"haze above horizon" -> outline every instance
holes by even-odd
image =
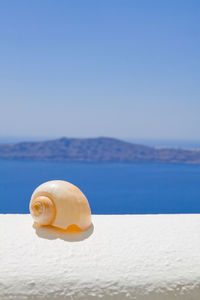
[[[195,0],[187,1],[127,1],[52,1],[24,0],[14,1],[0,2],[0,35],[1,39],[0,56],[0,78],[1,82],[0,97],[0,136],[21,137],[65,136],[84,137],[107,136],[126,139],[131,136],[136,140],[142,139],[159,140],[200,140],[199,130],[200,124],[200,91],[199,87],[200,67],[200,2]]]

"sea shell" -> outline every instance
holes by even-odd
[[[62,229],[81,230],[85,230],[89,228],[91,224],[91,212],[89,204],[87,199],[80,189],[74,185],[66,181],[58,180],[49,181],[42,184],[36,188],[32,195],[30,203],[30,212],[35,222],[40,225],[49,225],[57,227]]]

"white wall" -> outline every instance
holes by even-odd
[[[200,215],[121,215],[93,216],[93,227],[87,232],[73,235],[49,228],[33,228],[30,215],[0,215],[0,300],[13,299],[17,300],[36,299],[53,299],[84,299],[117,299],[158,300],[200,300]]]

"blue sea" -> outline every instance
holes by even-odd
[[[0,160],[0,213],[28,213],[29,202],[33,190],[40,184],[46,181],[56,179],[60,179],[69,181],[81,188],[88,198],[93,214],[147,214],[170,213],[200,213],[200,165],[177,165],[173,164],[137,163],[72,163],[29,161],[18,161]]]

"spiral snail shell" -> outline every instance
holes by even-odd
[[[91,212],[89,204],[87,199],[80,189],[74,185],[66,181],[58,180],[52,180],[44,183],[37,187],[33,193],[30,202],[30,212],[35,222],[41,225],[49,225],[57,227],[63,229],[74,228],[82,230],[85,230],[89,228],[91,224]]]

